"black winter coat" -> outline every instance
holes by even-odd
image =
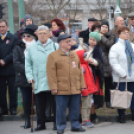
[[[92,70],[94,77],[96,83],[96,76],[100,77],[99,78],[99,82],[101,90],[103,87],[103,75],[104,71],[103,73],[104,63],[102,53],[102,51],[100,45],[96,45],[93,51],[93,58],[97,60],[99,64],[97,67],[94,66],[90,64],[90,66],[92,69]],[[103,96],[99,94],[98,95],[94,95],[94,103],[96,104],[95,107],[96,109],[102,107],[104,102]]]
[[[25,75],[25,58],[24,51],[26,47],[25,43],[23,41],[19,41],[19,42],[14,49],[13,56],[13,61],[15,69],[16,75],[15,81],[15,85],[18,87],[23,88],[31,87],[31,84],[29,83],[28,82]]]
[[[13,50],[17,43],[19,39],[17,38],[18,37],[8,32],[4,40],[1,39],[1,35],[0,38],[0,59],[3,59],[5,63],[5,66],[0,66],[0,76],[6,76],[15,75],[15,70],[13,64]]]
[[[79,37],[83,38],[83,42],[87,44],[90,44],[88,43],[89,41],[89,35],[90,31],[89,33],[89,27],[88,29],[79,33]]]
[[[109,63],[109,58],[108,58],[110,47],[111,49],[111,46],[115,44],[115,35],[110,32],[107,33],[107,34],[101,37],[100,46],[101,44],[103,58],[104,60],[104,77],[111,77],[112,75],[112,69]]]
[[[96,82],[96,76],[99,76],[100,87],[102,90],[103,84],[103,80],[104,66],[104,62],[102,54],[102,50],[100,45],[96,45],[94,48],[93,53],[93,57],[96,61],[97,59],[98,64],[99,63],[98,67],[94,67],[96,66],[90,64],[90,66],[92,69],[95,80]]]

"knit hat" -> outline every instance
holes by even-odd
[[[109,25],[108,21],[103,21],[101,25],[102,26],[103,25],[107,25],[109,30]]]
[[[25,24],[27,19],[32,19],[32,25],[33,23],[33,19],[31,15],[30,14],[26,14],[24,17],[24,24]]]
[[[72,39],[76,40],[77,44],[79,44],[79,42],[78,35],[76,33],[72,33],[71,36]]]
[[[23,24],[24,26],[24,19],[21,19],[20,24],[20,28]]]
[[[90,32],[89,37],[90,38],[94,38],[98,43],[101,39],[101,37],[99,33],[99,32]]]

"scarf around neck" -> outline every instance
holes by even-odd
[[[27,53],[28,49],[31,45],[32,44],[36,42],[34,38],[31,42],[28,42],[23,39],[22,40],[26,45],[26,47],[24,51],[24,55],[26,56],[26,51]]]
[[[57,32],[61,30],[60,29],[56,29],[58,30],[52,31],[52,32],[54,36],[57,36]]]
[[[133,75],[132,74],[132,63],[134,63],[134,54],[132,46],[129,40],[126,40],[125,43],[125,52],[127,57],[128,71],[129,76]]]

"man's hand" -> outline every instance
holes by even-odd
[[[31,78],[30,83],[34,84],[32,83],[34,83],[36,82],[32,79]]]
[[[57,89],[55,89],[51,90],[52,95],[53,94],[56,94],[57,93]]]
[[[5,66],[5,64],[4,59],[3,61],[1,58],[0,63],[1,66]]]

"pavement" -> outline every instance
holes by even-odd
[[[95,127],[94,128],[90,128],[86,130],[86,132],[81,133],[71,132],[70,129],[70,124],[68,121],[67,125],[67,129],[66,127],[65,132],[64,134],[132,134],[134,131],[134,122],[130,121],[127,121],[127,123],[123,124],[115,122],[106,122],[95,124]],[[30,134],[31,129],[25,129],[21,127],[20,126],[24,125],[24,121],[0,121],[0,134]],[[33,133],[42,134],[57,134],[55,133],[57,132],[52,130],[53,124],[52,122],[50,122],[46,123],[46,125],[47,129],[42,131],[36,132]],[[34,122],[34,127],[36,127],[36,122]]]

